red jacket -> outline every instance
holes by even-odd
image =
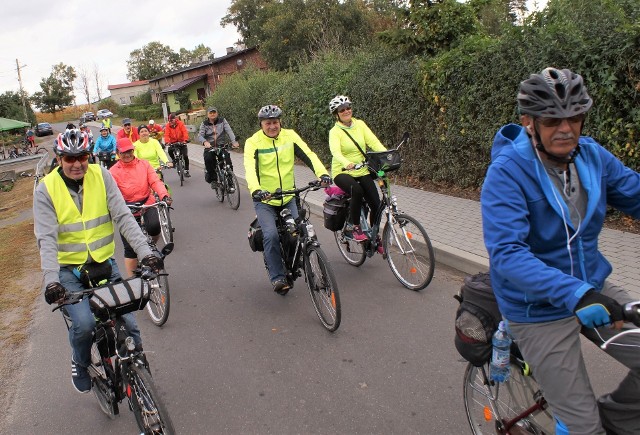
[[[122,138],[129,137],[133,144],[135,142],[140,138],[137,131],[138,130],[132,127],[131,130],[130,135],[127,136],[125,132],[124,128],[122,128],[117,132],[116,136],[116,140]]]
[[[185,125],[181,120],[177,119],[175,127],[171,127],[170,123],[167,123],[164,128],[165,133],[164,138],[165,144],[169,144],[177,142],[189,142],[189,137],[188,132]]]
[[[126,163],[120,160],[114,165],[109,170],[112,175],[126,202],[130,203],[134,202],[145,201],[145,204],[150,204],[156,201],[151,191],[156,192],[161,199],[169,195],[164,184],[160,179],[148,161],[135,158],[132,162]]]

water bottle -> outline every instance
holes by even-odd
[[[291,214],[290,210],[288,208],[284,208],[280,213],[280,215],[285,223],[287,231],[294,236],[297,232],[297,227],[294,219]]]
[[[509,378],[510,372],[510,353],[511,339],[507,333],[505,325],[503,321],[501,321],[497,330],[494,335],[492,340],[493,348],[490,366],[490,376],[493,381],[500,382],[504,382]]]

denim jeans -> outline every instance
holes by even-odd
[[[72,359],[79,365],[85,367],[89,366],[91,362],[91,347],[96,321],[94,316],[90,309],[88,298],[86,298],[76,304],[70,305],[66,305],[65,308],[73,323],[68,331],[70,344],[72,348]],[[77,292],[86,289],[69,268],[61,267],[59,275],[60,283],[70,292]],[[122,316],[128,332],[132,337],[136,345],[142,345],[140,331],[135,319],[134,313],[129,313]],[[112,274],[109,281],[113,281],[121,278],[116,262],[112,258]]]
[[[254,206],[258,221],[262,229],[263,235],[264,253],[263,253],[267,266],[269,275],[271,282],[285,278],[285,270],[281,254],[277,224],[277,217],[280,211],[284,208],[288,208],[291,212],[292,218],[297,219],[299,215],[295,200],[293,199],[282,207],[274,206],[260,202],[254,202]]]

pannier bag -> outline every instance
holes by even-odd
[[[338,231],[342,229],[348,214],[349,202],[349,197],[342,195],[332,195],[325,200],[323,207],[324,227],[331,231]]]
[[[401,157],[399,151],[395,149],[391,150],[378,152],[367,152],[367,164],[376,173],[381,170],[385,172],[390,172],[399,169],[401,164]]]
[[[461,356],[475,366],[482,366],[490,360],[492,351],[492,338],[498,327],[501,317],[496,299],[491,286],[489,273],[479,273],[475,275],[466,277],[459,293],[455,298],[461,303],[456,313],[455,324],[456,335],[454,340],[456,348]]]
[[[101,314],[110,313],[114,313],[120,315],[135,311],[144,309],[150,297],[150,288],[149,284],[138,277],[134,277],[118,282],[108,284],[95,290],[89,300],[90,306],[97,312]]]
[[[264,251],[263,240],[263,233],[261,228],[256,217],[250,225],[248,235],[248,239],[249,245],[253,252]]]

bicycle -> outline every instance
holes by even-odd
[[[295,223],[295,228],[288,229],[281,212],[278,216],[277,226],[280,238],[280,243],[282,258],[285,266],[287,283],[292,287],[296,279],[304,275],[315,311],[323,326],[330,332],[336,331],[340,325],[341,319],[341,306],[338,287],[334,274],[329,262],[318,241],[313,226],[309,220],[310,211],[305,196],[301,198],[301,193],[308,191],[314,191],[321,188],[320,181],[312,181],[306,187],[285,191],[278,190],[270,195],[270,199],[279,199],[289,195],[295,195],[294,201],[298,204],[299,216]],[[256,220],[252,224],[252,229],[262,235]],[[261,246],[256,246],[256,250],[262,250]],[[255,236],[259,240],[261,244],[261,236]]]
[[[233,172],[231,166],[226,163],[225,155],[230,147],[228,144],[216,147],[212,147],[206,151],[209,152],[215,152],[217,157],[216,173],[218,182],[218,186],[213,189],[215,190],[217,199],[222,203],[226,197],[231,209],[238,210],[240,203],[240,190],[238,181],[236,176]]]
[[[158,273],[154,279],[150,280],[150,284],[151,292],[149,302],[146,306],[148,314],[152,322],[157,326],[161,326],[165,324],[168,319],[170,308],[170,290],[169,286],[168,275],[164,269]],[[173,242],[166,243],[159,251],[154,240],[146,231],[144,223],[144,215],[143,211],[150,208],[157,208],[160,216],[161,210],[166,210],[169,206],[163,201],[159,201],[152,204],[146,205],[138,203],[128,205],[133,214],[141,213],[139,223],[142,230],[147,238],[147,242],[155,255],[163,259],[173,251],[174,246]]]
[[[148,268],[138,269],[134,278],[78,292],[67,292],[62,303],[51,311],[61,309],[67,328],[71,328],[71,319],[66,313],[64,306],[77,303],[88,296],[90,306],[96,320],[95,332],[92,340],[91,353],[91,364],[88,369],[92,382],[92,390],[99,403],[101,410],[112,420],[119,412],[119,405],[126,397],[130,410],[134,413],[138,427],[145,434],[175,434],[171,419],[154,383],[146,356],[142,350],[137,350],[133,338],[128,335],[122,315],[134,311],[143,309],[149,298],[150,292],[149,288],[155,274]],[[113,298],[114,291],[119,297]],[[112,305],[105,301],[113,301]]]
[[[35,171],[33,175],[34,179],[34,186],[33,191],[35,192],[36,189],[40,181],[45,175],[44,169],[47,164],[48,157],[48,153],[44,154],[42,154],[42,156],[38,161],[36,165]]]
[[[432,279],[435,266],[435,257],[431,242],[424,227],[414,218],[398,211],[397,198],[391,194],[390,183],[387,173],[399,168],[400,164],[397,154],[400,147],[408,141],[408,133],[404,134],[403,140],[394,149],[382,152],[367,152],[366,161],[355,165],[354,170],[366,166],[375,178],[382,194],[380,207],[375,212],[373,226],[369,225],[367,218],[370,211],[368,205],[363,200],[361,212],[361,229],[368,236],[368,240],[361,242],[354,239],[349,228],[350,217],[346,219],[342,229],[334,232],[335,239],[342,256],[349,264],[358,267],[362,265],[367,257],[372,257],[382,244],[383,255],[396,278],[408,289],[419,291],[428,286]],[[383,217],[387,218],[380,239],[379,234]],[[396,161],[391,167],[385,163],[390,158]]]
[[[176,169],[179,176],[181,187],[184,183],[185,163],[184,157],[182,151],[182,147],[188,144],[181,142],[177,142],[169,144],[169,151],[174,157],[174,166]]]
[[[528,434],[541,435],[555,433],[555,421],[541,390],[516,345],[512,343],[510,376],[506,382],[500,383],[492,381],[489,375],[489,362],[479,367],[469,363],[465,371],[463,382],[463,395],[466,414],[472,433],[476,435],[489,434],[509,435]],[[617,338],[630,333],[640,334],[640,300],[624,305],[625,320],[634,324],[639,328],[625,331],[604,342],[601,347],[605,348]]]
[[[111,152],[105,151],[101,151],[103,152],[99,152],[95,155],[97,158],[97,163],[98,163],[102,166],[108,169],[116,163],[116,154]]]

